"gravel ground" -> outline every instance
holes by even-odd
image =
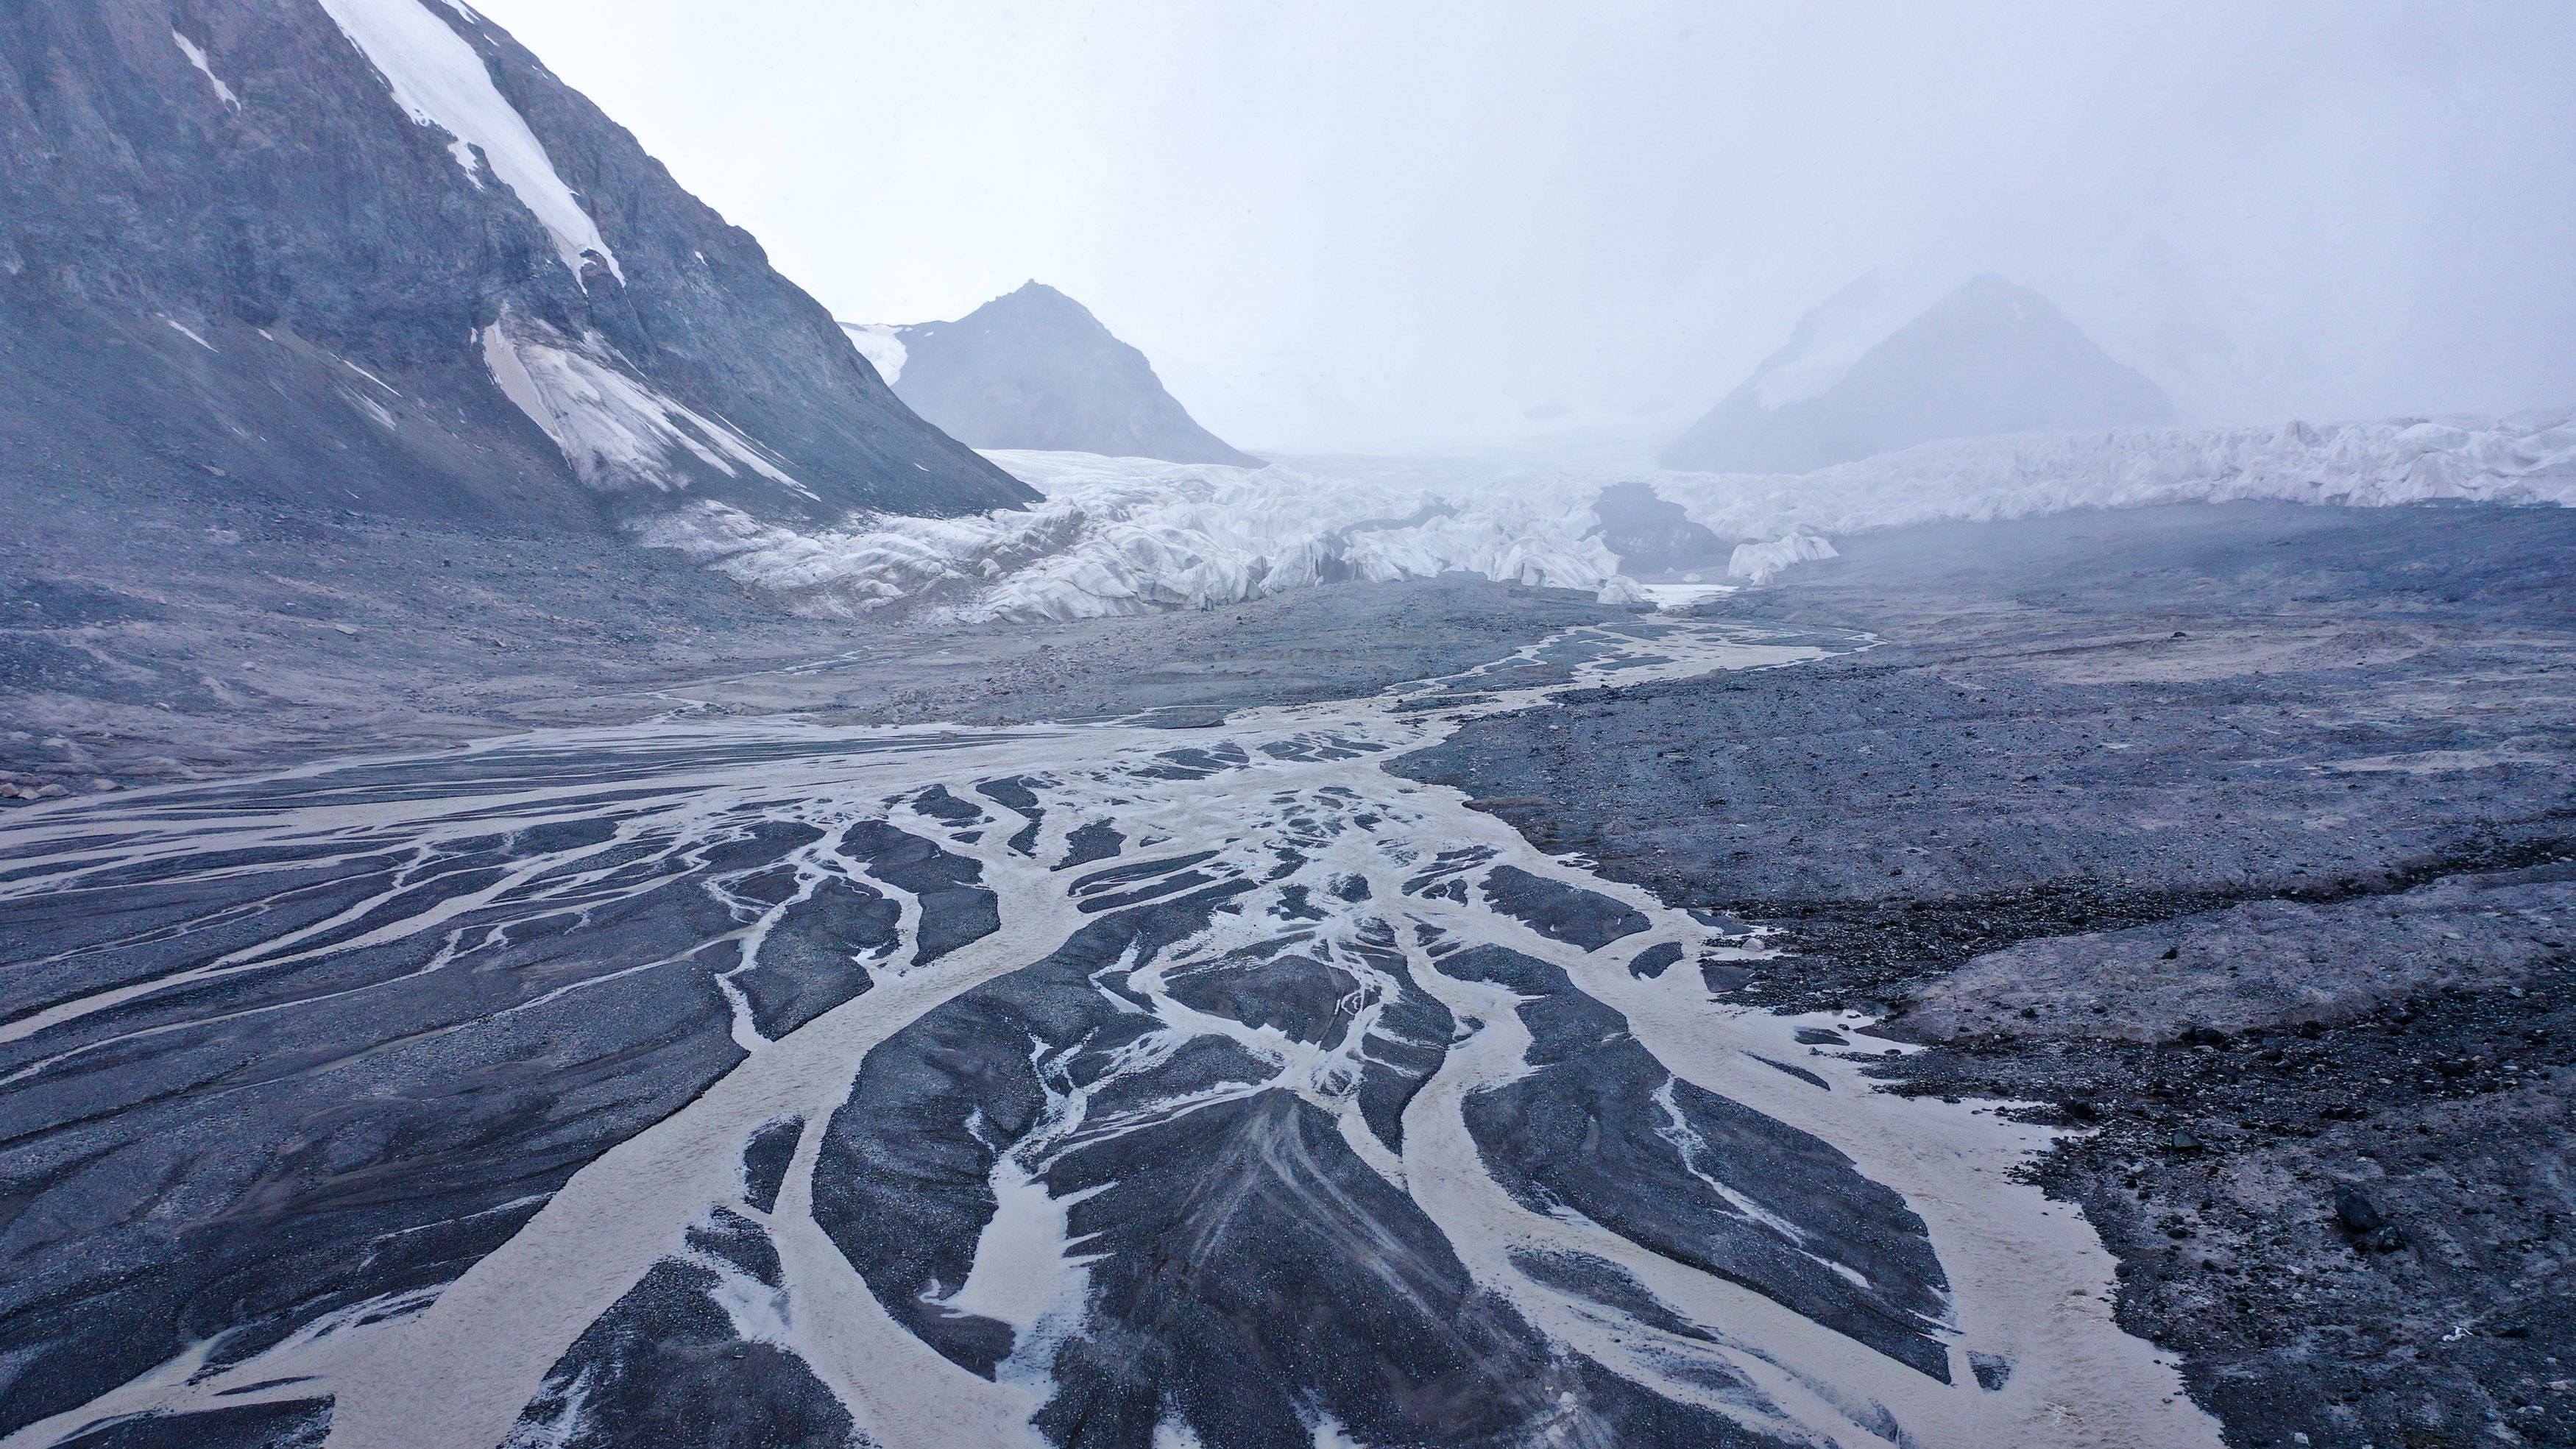
[[[2576,1444],[2576,1333],[2564,1268],[2576,1260],[2576,1188],[2563,1116],[2576,1072],[2575,588],[2564,574],[2576,513],[2510,509],[2323,510],[2238,504],[1872,535],[1711,610],[1756,622],[1868,630],[1877,645],[1821,664],[1643,688],[1567,693],[1554,708],[1474,724],[1397,768],[1467,790],[1534,840],[1682,903],[1768,929],[1785,954],[1755,970],[1703,967],[1713,997],[1789,1008],[1872,1007],[1886,1036],[1930,1045],[1883,1068],[1891,1090],[1996,1098],[2072,1134],[2034,1173],[2056,1195],[2081,1203],[2122,1263],[2122,1321],[2184,1355],[2192,1390],[2238,1445]]]
[[[2088,1212],[2123,1265],[2123,1321],[2184,1354],[2192,1388],[2240,1445],[2576,1444],[2576,1326],[2560,1283],[2576,1252],[2576,1195],[2562,1121],[2576,1040],[2576,814],[2574,513],[2474,508],[2355,510],[2236,505],[2076,516],[1848,539],[1842,556],[1709,606],[1717,614],[1858,649],[1817,665],[1562,696],[1555,707],[1475,724],[1402,768],[1464,789],[1536,841],[1685,904],[1765,929],[1786,954],[1757,968],[1703,967],[1713,996],[1780,1007],[1873,1006],[1884,1034],[1931,1048],[1883,1067],[1891,1090],[1995,1098],[2071,1132],[2034,1175]],[[607,724],[675,710],[865,721],[1072,719],[1143,711],[1181,728],[1260,702],[1352,696],[1481,661],[1605,611],[1582,596],[1456,580],[1329,589],[1205,613],[1039,627],[938,629],[782,619],[760,595],[607,536],[509,536],[261,510],[109,522],[76,509],[20,522],[0,552],[0,786],[14,794],[113,787],[557,724]]]
[[[942,626],[920,621],[829,621],[787,617],[772,596],[606,532],[507,533],[197,499],[148,510],[121,496],[112,503],[69,496],[0,526],[0,809],[35,798],[253,771],[331,755],[433,745],[544,726],[607,725],[678,711],[739,715],[798,713],[848,723],[955,719],[983,723],[1163,711],[1172,725],[1207,722],[1251,703],[1344,697],[1486,661],[1571,623],[1615,616],[1583,594],[1497,585],[1470,578],[1338,587],[1207,612],[1036,626]]]

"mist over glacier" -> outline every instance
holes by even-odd
[[[1254,451],[1388,450],[1608,432],[1660,445],[1753,371],[1810,308],[1874,273],[1925,303],[1987,270],[2046,295],[2114,359],[2147,373],[2195,425],[2503,411],[2576,399],[2576,280],[2559,261],[2576,229],[2576,127],[2563,78],[2576,12],[2531,0],[2463,8],[2291,3],[2111,9],[2030,4],[1768,6],[1640,0],[1584,7],[1329,3],[1281,10],[1167,4],[704,7],[681,0],[497,0],[491,7],[845,319],[953,318],[1037,275],[1066,290],[1153,358],[1177,397],[1217,434]]]
[[[2576,1131],[2576,358],[2564,5],[1698,3],[714,0],[12,0],[0,27],[0,1228],[0,1449],[2211,1449],[2231,1445],[2576,1445]]]

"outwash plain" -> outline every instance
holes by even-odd
[[[13,778],[132,787],[545,727],[795,719],[821,725],[1010,726],[1123,719],[1188,743],[1264,707],[1367,700],[1398,684],[1489,666],[1571,627],[1687,617],[1823,645],[1824,658],[1635,684],[1589,682],[1538,656],[1475,683],[1541,691],[1533,708],[1459,714],[1446,738],[1386,768],[1456,791],[1549,856],[1650,895],[1755,950],[1682,953],[1636,966],[1709,1002],[1861,1024],[1801,1034],[1801,1052],[1859,1063],[1877,1091],[1951,1101],[2056,1136],[2021,1175],[2082,1214],[2117,1261],[2115,1322],[2176,1356],[2188,1391],[2238,1445],[2466,1443],[2501,1426],[2528,1443],[2571,1443],[2565,1267],[2576,1246],[2565,1111],[2576,1042],[2576,788],[2567,769],[2576,600],[2563,570],[2576,517],[2556,508],[2227,504],[1890,531],[1846,539],[1840,555],[1671,615],[1601,605],[1585,594],[1464,578],[1326,587],[1206,610],[1078,623],[850,632],[778,619],[719,577],[617,546],[548,556],[584,586],[458,630],[333,598],[329,572],[366,560],[377,583],[463,600],[496,541],[284,519],[221,548],[277,550],[279,604],[248,624],[106,570],[16,591],[43,626],[14,629]],[[241,674],[189,684],[152,652],[197,658],[221,629]],[[645,665],[596,666],[587,642],[614,628],[654,641]],[[471,650],[513,663],[472,690],[431,684]],[[575,598],[648,600],[651,607],[573,624]],[[1384,707],[1415,715],[1492,695],[1451,692]]]
[[[2576,599],[2564,567],[2576,520],[2557,508],[2318,509],[2242,504],[1880,533],[1845,541],[1842,556],[1706,607],[1728,617],[1867,630],[1876,647],[1793,669],[1563,696],[1556,708],[1476,723],[1396,768],[1467,791],[1531,838],[1675,903],[1768,929],[1781,957],[1705,968],[1712,996],[1790,1010],[1852,1007],[1883,1019],[1870,1033],[1931,1048],[1881,1069],[1887,1090],[1980,1100],[2070,1134],[2031,1170],[2052,1196],[2078,1204],[2120,1260],[2119,1322],[2181,1353],[2192,1390],[2244,1445],[2468,1443],[2503,1427],[2531,1444],[2576,1443],[2567,1269],[2576,1244],[2566,1113],[2576,1045],[2576,781],[2570,774]]]

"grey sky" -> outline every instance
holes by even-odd
[[[2576,400],[2576,4],[2555,0],[2419,3],[1678,3],[1674,0],[1226,0],[1043,4],[1003,0],[475,0],[643,139],[683,182],[762,239],[781,268],[851,321],[948,319],[1033,276],[1068,291],[1151,355],[1174,390],[1220,433],[1248,447],[1401,449],[1600,430],[1660,441],[1740,379],[1810,307],[1872,269],[1923,287],[1994,269],[2045,292],[2116,355],[2162,380],[2196,421],[2508,409]]]

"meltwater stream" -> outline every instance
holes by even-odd
[[[0,1330],[0,1443],[462,1449],[545,1445],[1252,1446],[2215,1446],[2170,1362],[2111,1323],[2111,1263],[2084,1222],[2008,1175],[2050,1136],[1977,1107],[1872,1093],[1860,1018],[1783,1017],[1714,1004],[1698,966],[1762,955],[1761,941],[1539,853],[1456,793],[1381,768],[1477,712],[1536,707],[1567,686],[1795,664],[1820,648],[1704,621],[1579,628],[1480,670],[1353,703],[1263,709],[1193,732],[1122,722],[973,731],[672,722],[535,737],[28,811],[0,841],[0,1190],[9,1310]]]

